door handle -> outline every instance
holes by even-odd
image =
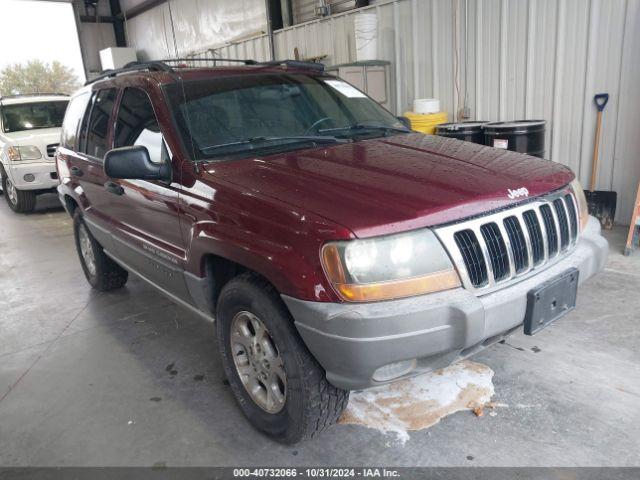
[[[70,169],[70,173],[75,176],[77,176],[79,177],[83,175],[83,171],[78,167],[76,166],[72,166]]]
[[[117,195],[123,195],[124,193],[124,188],[120,185],[112,181],[109,181],[104,184],[105,189],[110,193]]]

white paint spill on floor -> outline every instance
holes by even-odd
[[[463,410],[475,410],[481,415],[483,407],[489,403],[494,393],[492,378],[494,373],[488,366],[478,363],[465,360],[448,367],[388,385],[359,392],[352,392],[347,408],[339,422],[345,424],[357,424],[396,435],[398,440],[403,444],[410,438],[408,431],[421,430],[432,426],[448,415]]]

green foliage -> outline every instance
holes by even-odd
[[[0,71],[0,95],[26,94],[33,93],[65,93],[70,94],[80,86],[78,77],[74,74],[72,69],[64,65],[57,61],[53,61],[50,65],[39,60],[30,60],[24,64],[20,63],[9,65]]]

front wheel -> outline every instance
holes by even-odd
[[[108,291],[122,287],[127,282],[128,276],[128,272],[121,267],[105,254],[102,247],[95,239],[87,227],[78,208],[77,207],[74,217],[74,236],[79,259],[86,278],[93,288],[102,291]]]
[[[279,441],[291,444],[311,437],[337,421],[348,402],[349,393],[333,386],[326,380],[324,371],[307,349],[294,327],[292,318],[273,287],[255,275],[247,273],[234,278],[223,289],[219,298],[216,318],[218,341],[225,371],[234,394],[244,414],[256,428]]]
[[[36,201],[36,195],[34,191],[22,190],[17,189],[11,180],[6,175],[2,175],[2,188],[6,202],[13,211],[17,213],[30,213],[35,209]]]

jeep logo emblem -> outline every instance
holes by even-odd
[[[511,199],[515,199],[519,197],[527,197],[529,196],[529,192],[527,188],[523,187],[520,188],[515,190],[508,189],[508,198]]]

